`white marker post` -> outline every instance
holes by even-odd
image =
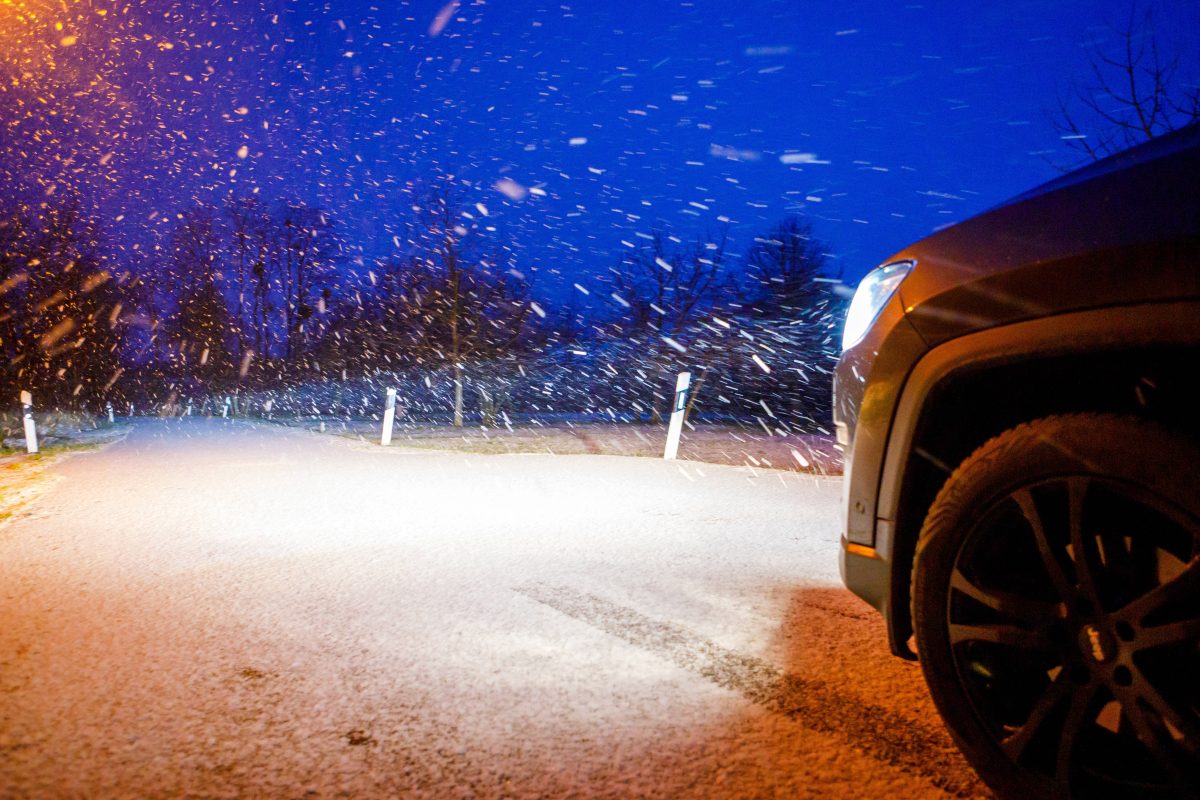
[[[381,437],[381,446],[389,446],[392,438],[393,428],[395,415],[396,393],[396,389],[390,387],[387,391]]]
[[[691,377],[690,372],[680,372],[677,380],[673,410],[670,420],[666,446],[664,454],[664,460],[676,460],[681,435]]]
[[[27,452],[30,454],[35,454],[39,452],[36,427],[32,411],[32,397],[30,392],[26,391],[22,391],[20,395],[21,402],[23,406],[23,418]]]
[[[222,418],[227,419],[229,414],[231,403],[231,398],[227,396],[225,399],[224,404],[222,410]]]
[[[114,421],[114,412],[113,407],[111,402],[107,402],[106,407],[108,421],[111,425]]]
[[[193,402],[189,399],[187,403],[186,410],[186,416],[191,416],[193,412]]]

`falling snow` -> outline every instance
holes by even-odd
[[[218,413],[228,396],[234,414],[370,420],[387,388],[397,388],[403,419],[490,427],[515,418],[552,425],[565,418],[658,424],[670,412],[675,374],[694,373],[687,420],[827,436],[839,328],[851,284],[899,244],[947,225],[1053,174],[1053,154],[1095,140],[1039,122],[1048,87],[1085,67],[1106,9],[1085,20],[1064,12],[1007,15],[1003,27],[981,24],[965,10],[938,17],[944,26],[967,25],[971,36],[941,36],[931,9],[912,4],[885,21],[831,4],[686,2],[636,10],[527,5],[509,8],[483,2],[288,4],[265,0],[196,6],[149,0],[108,4],[8,3],[0,16],[0,380],[6,397],[32,390],[39,408],[100,416],[108,404],[145,413]],[[1193,80],[1192,64],[1180,63],[1180,79]]]

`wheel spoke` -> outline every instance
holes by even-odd
[[[1080,688],[1071,695],[1070,706],[1062,727],[1056,764],[1056,776],[1059,781],[1064,782],[1068,781],[1070,776],[1071,758],[1075,748],[1076,740],[1084,725],[1088,720],[1087,715],[1098,687],[1094,685],[1089,685]]]
[[[970,580],[959,569],[955,569],[952,574],[950,583],[951,587],[985,606],[1029,625],[1043,624],[1049,620],[1057,617],[1059,608],[1057,604],[1030,599],[1010,592],[982,587]]]
[[[1001,747],[1009,758],[1015,763],[1019,763],[1023,753],[1048,717],[1063,701],[1071,693],[1071,685],[1065,674],[1060,672],[1057,678],[1046,687],[1031,710],[1024,724],[1010,736],[1001,741]]]
[[[1163,697],[1159,693],[1144,675],[1139,675],[1129,692],[1142,704],[1164,721],[1167,722],[1182,734],[1185,745],[1193,750],[1200,749],[1200,725],[1194,717],[1187,717]]]
[[[959,624],[951,623],[948,628],[952,645],[973,641],[988,642],[1032,651],[1049,652],[1052,648],[1048,637],[1043,632],[1031,631],[1011,624]]]
[[[1143,628],[1137,635],[1136,646],[1140,650],[1171,644],[1175,644],[1200,639],[1200,617],[1162,625]]]
[[[1163,769],[1168,772],[1176,783],[1182,786],[1187,780],[1174,753],[1174,742],[1169,733],[1159,720],[1155,719],[1137,700],[1136,693],[1118,693],[1118,699],[1121,704],[1123,718],[1127,719],[1137,737]]]
[[[1059,597],[1065,601],[1070,599],[1075,593],[1047,539],[1042,521],[1029,490],[1022,488],[1012,494],[1012,498],[1018,505],[1033,533],[1043,565]]]
[[[1192,559],[1181,573],[1168,582],[1157,587],[1121,609],[1116,616],[1137,627],[1141,626],[1144,619],[1151,613],[1167,605],[1181,600],[1194,604],[1196,596],[1200,591],[1200,556]]]
[[[1093,560],[1091,556],[1095,546],[1095,540],[1083,535],[1083,505],[1088,485],[1088,478],[1075,477],[1067,480],[1069,537],[1077,582],[1083,593],[1096,609],[1101,608],[1099,593],[1095,572],[1098,560]]]

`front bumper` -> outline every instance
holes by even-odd
[[[843,583],[861,598],[886,615],[890,582],[890,564],[873,548],[848,542],[843,536],[839,553],[839,569]]]

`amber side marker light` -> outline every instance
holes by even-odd
[[[863,557],[874,559],[881,558],[875,549],[867,546],[850,542],[846,542],[844,546],[847,552],[853,554]]]

